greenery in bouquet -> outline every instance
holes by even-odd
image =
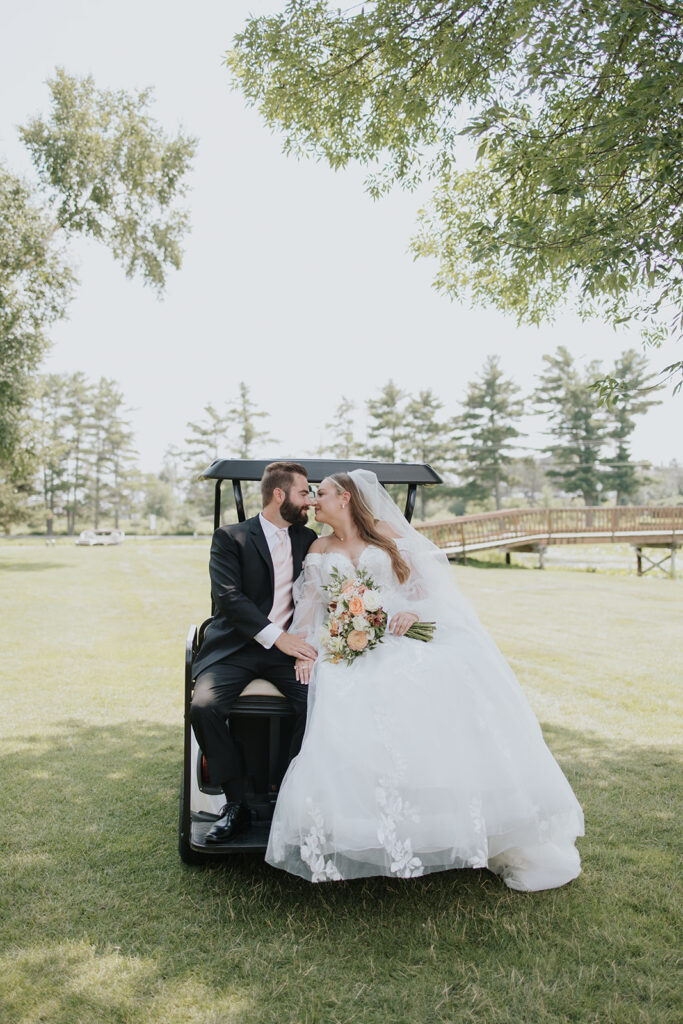
[[[320,631],[320,642],[327,654],[328,660],[334,663],[343,661],[350,664],[361,654],[382,642],[387,626],[388,617],[381,604],[381,595],[372,578],[366,571],[360,570],[351,576],[344,576],[333,566],[326,589],[330,598],[327,617]],[[418,622],[411,626],[405,635],[417,639],[427,641],[432,639],[435,624]]]

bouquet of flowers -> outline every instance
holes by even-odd
[[[330,596],[327,618],[320,632],[320,642],[331,662],[336,663],[343,661],[349,664],[359,655],[381,643],[386,631],[388,618],[381,605],[381,596],[371,576],[365,570],[359,570],[355,575],[344,577],[334,566],[330,575],[330,581],[325,588]],[[432,639],[436,623],[416,622],[406,632],[406,636],[427,642]]]

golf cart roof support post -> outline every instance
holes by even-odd
[[[415,505],[417,489],[417,484],[413,483],[409,484],[404,514],[407,522],[411,521],[413,514]]]
[[[246,517],[245,514],[244,504],[241,486],[241,480],[235,479],[233,482],[233,491],[239,522],[244,522]]]
[[[215,487],[214,510],[214,530],[217,530],[220,526],[221,493],[221,486],[222,480],[217,478]]]

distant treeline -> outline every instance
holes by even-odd
[[[552,355],[545,355],[533,394],[524,396],[514,380],[504,375],[497,357],[488,357],[476,379],[468,383],[455,416],[444,415],[444,401],[430,388],[411,396],[390,380],[360,409],[351,398],[341,398],[317,451],[301,452],[308,455],[429,463],[444,477],[444,485],[423,490],[417,512],[421,519],[505,507],[570,504],[682,503],[683,499],[683,466],[655,467],[632,459],[631,441],[637,418],[658,402],[643,356],[632,349],[620,355],[613,375],[628,384],[609,406],[599,405],[591,385],[601,371],[596,363],[579,370],[566,348],[561,347]],[[183,446],[169,446],[158,474],[139,471],[134,435],[124,397],[115,381],[105,378],[93,383],[83,373],[43,375],[39,379],[20,457],[0,477],[0,527],[9,533],[11,527],[71,534],[87,526],[114,525],[137,531],[188,532],[210,529],[213,504],[212,488],[197,477],[216,456],[250,458],[270,453],[279,443],[267,430],[268,413],[256,407],[247,384],[242,381],[234,398],[219,409],[207,403],[200,418],[187,424]],[[547,445],[530,455],[520,424],[530,413],[543,417]],[[251,513],[259,507],[257,487],[246,488]]]

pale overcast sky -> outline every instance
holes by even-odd
[[[283,8],[284,2],[121,0],[115,4],[92,0],[4,0],[0,72],[0,156],[14,171],[31,172],[15,126],[49,107],[45,81],[59,64],[74,75],[92,74],[99,87],[134,89],[152,85],[156,94],[155,114],[170,133],[180,125],[200,140],[189,200],[192,224],[182,271],[172,274],[162,302],[138,281],[129,281],[107,252],[87,242],[73,248],[81,283],[68,320],[55,326],[46,370],[116,378],[129,401],[143,469],[158,470],[167,445],[182,445],[187,421],[199,419],[207,401],[219,406],[235,396],[239,380],[246,380],[258,405],[270,412],[270,431],[279,441],[258,454],[267,456],[312,454],[342,394],[357,401],[359,434],[365,424],[364,403],[390,378],[410,392],[432,387],[453,414],[467,382],[477,374],[487,354],[500,354],[505,371],[529,392],[544,355],[564,343],[578,359],[601,358],[608,367],[621,350],[639,344],[637,335],[567,316],[543,329],[521,328],[498,314],[457,305],[432,290],[430,264],[413,261],[407,250],[419,201],[413,195],[397,193],[375,204],[364,194],[362,169],[334,173],[323,163],[298,163],[281,155],[281,143],[231,89],[222,56],[249,13],[267,13]],[[683,400],[668,395],[638,426],[633,447],[636,457],[663,463],[681,457],[680,428]],[[681,358],[679,345],[670,345],[649,357],[654,370]],[[528,445],[541,445],[540,420],[527,420]]]

